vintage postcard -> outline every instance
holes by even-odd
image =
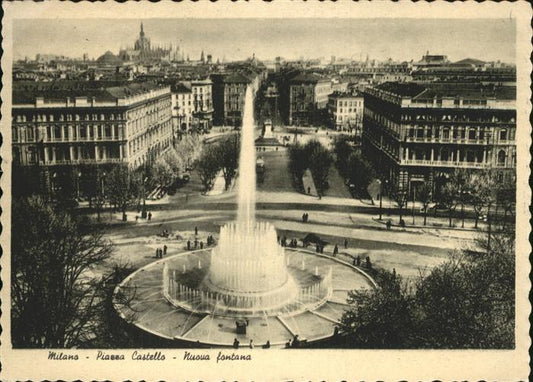
[[[529,372],[530,212],[531,8],[526,2],[464,3],[252,1],[71,3],[55,1],[3,3],[2,41],[1,172],[1,380],[330,381],[528,380]]]

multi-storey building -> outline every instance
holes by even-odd
[[[329,79],[310,73],[302,73],[292,78],[289,83],[289,125],[317,125],[323,123],[327,117],[327,109],[328,97],[332,92],[332,85]]]
[[[172,95],[171,99],[172,107],[172,123],[175,139],[181,133],[188,131],[192,126],[193,113],[194,109],[193,93],[190,85],[183,82],[178,82],[171,86]]]
[[[193,116],[194,118],[193,123],[197,129],[207,131],[212,127],[213,119],[213,101],[212,88],[213,84],[210,79],[206,79],[202,80],[197,80],[191,81],[191,86],[193,97],[193,103],[194,107]]]
[[[213,115],[212,86],[211,80],[207,79],[203,80],[182,81],[172,84],[171,88],[172,92],[172,114],[174,133],[184,132],[190,129],[194,129],[198,131],[206,131],[210,129],[212,125]]]
[[[476,85],[447,84],[422,86],[412,83],[385,83],[374,87],[366,88],[364,96],[363,149],[392,186],[402,189],[409,189],[413,182],[426,182],[437,184],[445,179],[452,170],[458,168],[473,169],[494,169],[500,179],[513,179],[516,162],[515,134],[516,130],[516,95],[514,87],[499,87]]]
[[[225,125],[239,127],[242,123],[242,116],[244,109],[244,102],[247,87],[254,82],[247,76],[238,72],[234,72],[229,74],[218,74],[212,75],[213,87],[213,100],[215,124],[220,125]]]
[[[15,86],[13,93],[12,118],[13,159],[15,165],[32,165],[45,166],[106,164],[124,162],[134,169],[151,160],[170,146],[172,138],[171,113],[171,95],[170,88],[147,83],[108,87],[78,83],[69,88],[63,88],[58,85],[40,83],[29,87]]]
[[[331,126],[337,130],[350,131],[360,136],[362,132],[362,128],[364,104],[364,99],[362,94],[358,92],[334,92],[328,96],[328,110]]]

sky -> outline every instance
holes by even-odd
[[[268,60],[280,56],[286,59],[330,57],[367,58],[381,60],[391,58],[404,61],[417,60],[428,51],[432,54],[445,54],[453,61],[465,58],[475,58],[487,61],[502,61],[511,63],[515,61],[516,25],[511,18],[493,19],[402,19],[398,18],[378,19],[165,19],[148,19],[49,19],[15,20],[13,45],[14,59],[34,58],[37,53],[81,57],[85,52],[92,58],[96,58],[109,50],[116,54],[122,46],[132,46],[139,33],[140,23],[144,23],[144,31],[153,44],[178,44],[193,59],[199,59],[202,50],[213,55],[213,59],[238,60],[249,57],[254,53],[259,59]]]

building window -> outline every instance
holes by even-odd
[[[504,150],[500,150],[498,153],[498,165],[500,166],[504,166],[506,162],[506,156],[507,156],[505,151]]]
[[[469,139],[471,140],[475,140],[476,138],[476,131],[474,129],[470,129],[469,132]]]
[[[442,149],[441,151],[440,160],[443,161],[449,161],[449,154],[448,149]]]
[[[500,140],[504,141],[507,140],[507,130],[501,130],[500,133]]]

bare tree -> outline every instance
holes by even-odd
[[[449,221],[449,227],[452,227],[452,217],[458,203],[458,197],[457,190],[452,182],[448,182],[443,186],[441,194],[441,202],[445,207],[448,213]]]
[[[406,190],[397,188],[397,189],[392,192],[392,196],[397,205],[399,209],[399,221],[401,225],[403,221],[403,210],[407,204],[408,194]]]
[[[488,207],[492,204],[495,197],[495,192],[496,186],[494,178],[490,172],[481,172],[472,175],[470,182],[471,182],[471,201],[475,216],[475,228],[478,228],[479,219],[485,207]]]
[[[126,213],[127,209],[132,206],[137,199],[141,188],[141,174],[130,171],[126,164],[121,164],[113,168],[108,175],[108,185],[110,202],[114,204],[122,213],[122,220],[127,221]]]
[[[432,200],[432,189],[429,184],[425,183],[419,188],[417,195],[423,206],[424,220],[424,226],[426,225],[427,219],[427,211],[428,207]]]
[[[12,302],[12,339],[14,347],[40,348],[38,347],[57,348],[79,346],[92,336],[91,327],[94,318],[98,297],[102,284],[91,276],[91,271],[109,257],[112,249],[110,245],[102,239],[101,235],[90,228],[81,224],[65,211],[55,210],[40,197],[31,198],[17,201],[13,205],[11,282]]]
[[[152,168],[153,172],[153,179],[159,186],[163,187],[167,187],[173,181],[174,177],[174,172],[170,166],[164,158],[157,159]]]
[[[464,228],[465,214],[464,212],[465,206],[471,199],[471,174],[465,169],[455,169],[449,181],[452,184],[456,191],[457,201],[461,206],[461,222],[462,228]]]

